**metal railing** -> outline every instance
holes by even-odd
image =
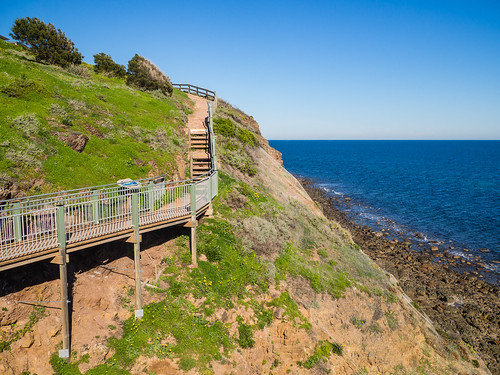
[[[8,200],[0,202],[0,264],[19,258],[35,256],[39,253],[55,249],[64,241],[69,246],[73,246],[107,236],[112,237],[139,226],[139,228],[183,218],[187,219],[197,214],[211,202],[218,192],[218,172],[213,166],[210,172],[191,180],[166,182],[164,176],[121,183],[105,185]],[[208,102],[210,153],[215,161],[215,153],[212,122],[212,105]]]

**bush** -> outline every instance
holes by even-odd
[[[37,135],[39,131],[41,125],[35,114],[31,113],[32,114],[27,114],[16,117],[12,122],[12,127],[14,128],[28,137],[32,137]]]
[[[30,94],[42,93],[46,92],[45,88],[37,81],[29,79],[19,79],[17,78],[7,86],[0,91],[10,97],[15,97],[17,98],[24,97]]]
[[[241,348],[251,348],[255,345],[255,341],[253,339],[253,333],[252,329],[249,325],[240,322],[238,329],[239,338],[238,336],[238,342]]]
[[[219,119],[214,119],[214,132],[221,135],[225,137],[236,138],[243,144],[253,147],[257,144],[257,139],[255,135],[250,131],[246,129],[237,128],[233,121],[229,119]]]
[[[95,72],[100,73],[106,73],[115,77],[124,78],[126,75],[126,70],[125,66],[118,64],[108,55],[104,53],[100,53],[93,56],[95,64]]]
[[[83,65],[71,64],[66,67],[66,71],[67,71],[71,74],[87,78],[91,77],[91,73],[87,67]]]
[[[51,23],[47,24],[37,18],[25,17],[27,18],[17,18],[11,30],[12,30],[11,37],[29,47],[38,62],[42,61],[65,67],[71,64],[81,64],[82,56],[74,46],[74,43],[69,39],[64,34],[60,29],[56,29]]]
[[[173,87],[168,77],[155,65],[150,61],[143,57],[136,54],[128,63],[128,67],[127,84],[136,88],[149,91],[160,90],[164,95],[171,96],[173,91]]]
[[[235,137],[236,135],[236,128],[233,122],[229,119],[215,119],[214,122],[214,132],[223,136],[228,137]]]
[[[31,143],[27,143],[21,148],[16,148],[12,147],[7,150],[4,157],[6,159],[11,161],[17,166],[40,168],[42,165],[40,158],[43,157],[43,151],[36,146],[35,144]]]
[[[237,137],[242,143],[253,147],[256,145],[257,141],[256,137],[253,133],[246,129],[239,129],[237,136]]]

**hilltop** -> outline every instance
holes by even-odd
[[[458,338],[442,338],[433,328],[431,323],[400,289],[397,280],[370,260],[340,225],[327,219],[294,177],[283,168],[280,155],[261,135],[256,120],[219,98],[215,119],[216,146],[220,171],[219,193],[213,204],[213,217],[204,218],[198,228],[199,266],[192,268],[186,228],[171,228],[143,235],[144,319],[133,319],[133,279],[129,276],[131,245],[119,241],[71,254],[72,326],[72,355],[69,364],[57,357],[56,350],[60,342],[60,314],[57,309],[20,304],[15,301],[58,300],[57,268],[46,261],[2,273],[0,372],[8,374],[170,374],[175,373],[238,374],[327,374],[489,374],[482,360]],[[187,121],[195,101],[175,89],[171,98],[156,92],[142,92],[126,86],[123,80],[96,74],[89,65],[64,69],[36,63],[26,53],[3,45],[0,52],[1,146],[2,199],[24,195],[114,182],[124,177],[137,178],[165,174],[172,180],[185,178],[187,147]]]

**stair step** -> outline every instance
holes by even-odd
[[[191,140],[191,145],[208,145],[208,141],[206,140],[200,140],[198,141],[199,140],[194,141],[196,140]]]
[[[210,154],[208,152],[204,151],[196,151],[191,154],[191,156],[194,158],[203,158],[210,159]]]

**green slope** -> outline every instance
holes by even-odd
[[[2,41],[0,47],[0,184],[10,186],[17,184],[19,188],[29,194],[110,183],[122,178],[139,178],[158,173],[171,175],[176,167],[174,160],[176,154],[185,154],[186,147],[182,129],[190,112],[190,102],[186,94],[175,89],[173,96],[168,98],[157,92],[149,93],[139,91],[126,86],[124,80],[94,74],[91,67],[82,66],[73,70],[86,76],[80,76],[58,67],[36,63],[25,53]],[[87,135],[88,141],[83,152],[77,152],[68,145],[69,140]]]

